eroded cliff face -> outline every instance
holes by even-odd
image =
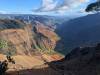
[[[56,45],[56,43],[59,39],[59,38],[55,32],[53,31],[51,30],[53,29],[48,28],[50,27],[45,26],[42,24],[38,22],[34,23],[36,24],[33,28],[33,39],[34,37],[33,41],[34,39],[34,44],[37,44],[35,45],[37,46],[33,45],[40,50],[45,51],[50,50],[48,51],[54,50],[54,49]]]
[[[78,47],[72,50],[69,54],[64,57],[66,58],[61,59],[61,60],[49,62],[46,64],[47,63],[40,65],[33,67],[35,68],[24,70],[20,70],[19,73],[22,73],[22,75],[100,75],[100,44],[97,45],[92,47],[84,47],[82,48]],[[8,70],[8,74],[10,75],[14,75],[12,74],[18,75],[17,71],[18,73],[18,71],[14,70],[16,71],[9,72]],[[18,61],[19,57],[19,55],[17,58]],[[21,60],[21,57],[20,58]]]
[[[26,31],[22,29],[7,29],[0,32],[1,39],[2,38],[7,41],[10,42],[15,46],[17,54],[29,54],[30,52],[28,51],[32,48],[30,47],[31,45],[28,34],[26,34]]]
[[[13,29],[13,27],[11,28],[9,28],[11,23],[12,26],[12,22],[9,20],[6,21],[8,22],[5,21],[1,24],[3,24],[1,28],[3,28],[1,31],[0,32],[0,38],[12,43],[12,44],[15,48],[16,50],[16,54],[25,55],[30,55],[35,51],[42,51],[40,52],[50,51],[54,49],[56,45],[56,43],[59,39],[55,32],[51,31],[53,30],[49,28],[50,27],[45,26],[42,24],[38,22],[35,23],[35,25],[27,24],[22,23],[18,21],[18,23],[16,20],[16,23],[17,25],[16,24]],[[17,26],[18,24],[19,28],[16,29],[16,25]],[[9,27],[6,26],[8,26],[7,24],[9,21]],[[15,21],[13,21],[14,23],[15,25]],[[23,24],[22,26],[20,25]],[[22,27],[23,25],[23,28],[20,27]],[[6,27],[4,28],[2,27]]]

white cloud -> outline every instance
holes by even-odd
[[[71,11],[75,9],[76,8],[77,8],[82,4],[89,2],[91,0],[42,0],[42,4],[41,7],[36,9],[35,11],[40,12],[53,12],[51,11],[56,12],[57,12],[62,14],[68,12],[66,11]]]
[[[57,11],[66,12],[67,10],[70,11],[74,10],[74,9],[79,7],[81,4],[89,2],[89,0],[64,0],[64,3],[60,5],[59,6]]]
[[[42,4],[41,7],[36,10],[37,11],[47,11],[45,12],[50,11],[54,10],[57,5],[57,1],[53,0],[42,0]]]
[[[5,11],[0,11],[0,14],[7,14],[7,12]]]

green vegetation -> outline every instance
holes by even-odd
[[[8,64],[7,60],[5,60],[1,62],[0,60],[0,75],[7,75],[5,74],[8,69]]]
[[[55,51],[47,48],[42,44],[40,43],[41,44],[36,45],[38,44],[34,44],[34,48],[37,50],[39,51],[37,52],[48,54],[53,55],[51,54],[55,54]]]
[[[12,43],[10,42],[5,41],[7,40],[0,39],[0,53],[10,56],[17,54],[16,53],[16,49]]]
[[[8,44],[7,41],[6,41],[2,39],[0,39],[0,49],[4,48],[8,48]]]
[[[100,11],[100,1],[99,1],[89,4],[85,10],[87,12],[96,11],[96,12]]]
[[[10,42],[8,42],[8,48],[6,54],[6,55],[11,56],[16,54],[16,47]]]
[[[56,54],[56,52],[53,49],[54,49],[53,43],[54,43],[60,39],[60,37],[58,37],[59,36],[53,33],[50,34],[50,35],[47,35],[45,36],[45,35],[43,35],[42,33],[38,33],[36,32],[37,31],[36,28],[34,27],[33,36],[32,37],[34,40],[32,47],[33,49],[37,49],[35,50],[36,52],[45,53],[45,54],[50,54],[51,56],[52,54]],[[51,35],[51,36],[50,36]]]

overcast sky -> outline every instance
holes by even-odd
[[[39,14],[43,15],[41,14],[46,15],[69,15],[74,14],[78,15],[85,14],[85,11],[84,10],[88,4],[93,2],[97,0],[0,0],[0,13],[6,14],[7,13],[12,13],[14,14],[19,13],[24,14],[22,13],[27,14]]]

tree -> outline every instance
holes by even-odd
[[[8,68],[8,64],[7,60],[5,60],[1,62],[0,60],[0,75],[5,75],[6,72]]]
[[[85,10],[87,12],[96,11],[96,12],[100,11],[100,1],[98,0],[99,1],[89,4]]]

